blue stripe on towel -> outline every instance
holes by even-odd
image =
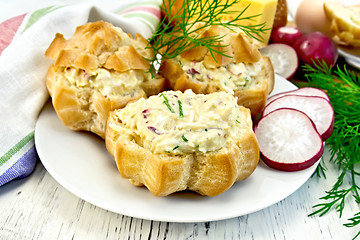
[[[38,157],[35,146],[34,144],[18,161],[0,176],[0,186],[14,179],[18,178],[22,178],[26,177],[33,172],[34,168],[38,159]]]

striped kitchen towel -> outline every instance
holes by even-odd
[[[0,23],[0,137],[0,186],[14,179],[26,177],[33,171],[38,158],[34,142],[34,130],[38,115],[49,97],[45,84],[45,76],[51,61],[45,58],[44,53],[58,31],[67,37],[72,35],[76,27],[85,23],[100,20],[110,22],[131,34],[140,33],[147,39],[157,27],[160,17],[160,0],[132,0],[130,1],[114,1],[113,9],[103,9],[96,5],[80,4],[74,5],[52,6],[15,17]]]

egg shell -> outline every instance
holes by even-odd
[[[338,0],[302,0],[297,9],[295,16],[295,21],[296,25],[304,35],[309,33],[318,31],[323,33],[332,38],[332,33],[330,29],[330,20],[326,17],[324,9],[324,1],[328,1],[340,3],[342,2]]]

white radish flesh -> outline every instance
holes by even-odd
[[[311,96],[287,95],[279,98],[271,102],[264,108],[263,115],[264,116],[277,109],[282,108],[290,108],[298,110],[303,112],[313,121],[315,125],[317,130],[321,136],[324,141],[330,137],[333,131],[334,125],[334,111],[330,103],[325,99],[321,97]]]
[[[263,117],[258,123],[254,130],[259,143],[259,146],[262,160],[269,166],[276,169],[284,171],[298,171],[310,167],[322,156],[324,149],[323,142],[312,121],[307,115],[300,111],[293,109],[282,108],[274,111]]]
[[[260,49],[260,52],[266,56],[268,56],[270,59],[274,68],[275,73],[276,73],[283,77],[287,79],[293,76],[295,73],[298,67],[298,59],[296,51],[291,47],[285,44],[277,43],[273,44],[270,44],[264,48]]]
[[[293,95],[310,96],[316,96],[325,98],[327,101],[331,101],[330,100],[327,94],[322,90],[317,88],[309,87],[304,87],[297,89],[279,93],[272,96],[268,98],[267,104],[276,99],[283,96],[288,95]]]

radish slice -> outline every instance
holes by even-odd
[[[294,109],[281,108],[271,112],[260,120],[254,130],[258,141],[262,160],[270,167],[284,171],[298,171],[312,166],[322,155],[324,151],[323,142],[314,124],[308,116],[302,112]]]
[[[305,87],[297,89],[279,93],[272,96],[268,98],[267,104],[268,104],[272,101],[280,97],[287,95],[293,95],[310,96],[316,96],[325,98],[327,101],[331,101],[330,100],[327,94],[322,90],[317,88],[309,87]]]
[[[319,133],[324,141],[330,137],[333,131],[334,125],[334,111],[330,103],[325,99],[321,97],[313,96],[286,95],[285,95],[276,99],[271,102],[264,108],[263,115],[264,116],[277,109],[282,108],[289,108],[296,109],[305,113],[314,123]]]
[[[295,73],[298,67],[298,59],[296,51],[291,47],[285,44],[277,43],[273,43],[275,44],[270,44],[268,45],[264,48],[260,49],[260,52],[266,56],[268,56],[270,59],[274,68],[275,73],[276,73],[283,77],[287,79],[293,76]]]

